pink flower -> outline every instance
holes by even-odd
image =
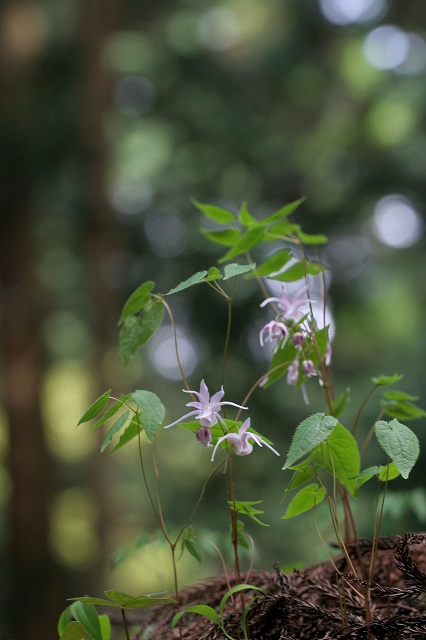
[[[221,400],[225,393],[222,386],[221,390],[210,397],[208,389],[203,379],[200,385],[200,392],[184,390],[182,391],[193,394],[198,397],[198,401],[193,401],[186,404],[187,407],[194,407],[194,410],[186,414],[179,419],[166,426],[168,428],[181,422],[192,416],[200,422],[201,427],[211,427],[219,421],[226,428],[225,424],[219,413],[223,405],[230,405],[242,409],[248,408],[228,401],[222,402]]]
[[[283,319],[297,322],[305,315],[298,309],[306,305],[313,301],[306,295],[308,291],[306,286],[302,288],[294,298],[293,301],[285,291],[284,285],[280,297],[270,297],[263,301],[260,306],[263,307],[271,302],[275,302],[282,313]]]
[[[212,436],[211,431],[209,427],[200,427],[196,432],[196,438],[197,442],[204,446],[208,447],[211,446],[212,438]]]
[[[317,375],[317,373],[314,364],[312,360],[303,360],[301,364],[301,368],[304,375],[308,377],[312,377]]]
[[[259,334],[260,342],[261,346],[264,346],[264,334],[267,333],[265,341],[271,342],[274,340],[280,341],[284,336],[288,337],[289,333],[288,328],[281,322],[273,320],[266,324],[261,330]]]
[[[299,375],[299,362],[297,358],[291,363],[291,364],[288,369],[287,374],[287,384],[292,385],[296,385],[298,381]]]
[[[275,449],[263,440],[260,436],[248,431],[250,427],[250,418],[247,418],[239,429],[237,433],[228,433],[218,439],[213,451],[211,460],[213,461],[218,447],[223,441],[228,440],[233,445],[235,454],[241,456],[249,455],[253,449],[253,445],[248,441],[251,439],[258,445],[261,447],[264,445],[273,451],[276,455],[280,455]]]

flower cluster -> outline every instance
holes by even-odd
[[[270,297],[263,301],[260,306],[263,307],[270,303],[274,304],[279,312],[274,320],[267,323],[261,330],[259,336],[262,347],[266,341],[274,344],[273,353],[277,352],[280,347],[284,348],[289,337],[296,350],[296,355],[287,367],[287,384],[292,385],[301,384],[303,395],[307,403],[307,397],[304,383],[306,379],[318,376],[319,372],[315,364],[314,359],[318,362],[318,357],[311,354],[316,352],[313,348],[313,333],[315,329],[313,319],[305,323],[306,314],[301,311],[302,307],[307,307],[313,301],[309,296],[307,287],[302,287],[294,298],[290,298],[283,285],[280,297]],[[331,357],[331,348],[328,343],[323,363],[328,367]],[[319,376],[320,384],[322,378]]]
[[[211,446],[213,438],[211,428],[219,422],[223,428],[227,433],[217,439],[212,455],[211,460],[213,461],[218,447],[222,442],[227,441],[231,444],[236,455],[243,456],[250,454],[254,448],[250,441],[251,440],[261,447],[264,445],[273,451],[276,455],[280,454],[260,436],[249,430],[250,428],[250,417],[245,420],[237,432],[229,432],[225,422],[220,413],[221,410],[224,405],[230,405],[244,410],[248,408],[232,402],[222,401],[224,394],[223,386],[220,391],[210,396],[207,385],[203,379],[200,385],[200,392],[195,391],[183,390],[186,393],[194,394],[199,400],[187,403],[186,407],[193,407],[194,409],[172,423],[165,426],[167,428],[181,423],[189,417],[193,417],[200,422],[200,426],[196,432],[196,441],[205,446]]]

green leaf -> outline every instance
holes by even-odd
[[[61,614],[59,618],[57,626],[58,634],[60,636],[61,636],[67,625],[71,622],[72,618],[71,615],[70,606],[68,606]]]
[[[332,403],[332,413],[336,418],[343,414],[350,402],[350,388],[347,388],[344,392],[337,397]]]
[[[316,344],[321,356],[321,361],[325,356],[327,351],[327,347],[329,343],[329,337],[328,339],[329,329],[329,325],[328,325],[316,331],[315,331],[314,335]],[[319,363],[318,353],[316,348],[311,355],[312,359],[316,365]]]
[[[385,466],[381,466],[378,475],[378,479],[383,482],[389,481],[399,476],[400,473],[396,465],[392,462]]]
[[[282,267],[290,261],[292,257],[291,251],[288,249],[283,249],[283,250],[276,252],[261,264],[250,277],[259,277],[257,276],[265,277],[275,273],[279,272]]]
[[[192,203],[207,217],[219,223],[228,224],[234,222],[236,218],[235,214],[228,210],[218,206],[209,204],[204,204],[199,202],[195,200],[192,200]]]
[[[154,281],[147,281],[134,291],[127,300],[124,306],[117,325],[121,325],[122,323],[128,316],[133,315],[139,312],[143,309],[150,299],[150,293],[154,287]]]
[[[237,535],[238,545],[247,550],[249,550],[251,547],[248,535],[245,533],[244,528],[244,524],[241,520],[237,520],[236,525],[237,523]]]
[[[83,423],[91,420],[98,416],[103,410],[106,406],[109,400],[111,392],[111,389],[110,389],[99,397],[87,410],[83,415],[78,422],[77,426]]]
[[[114,590],[109,590],[104,592],[104,594],[120,607],[126,609],[131,609],[150,606],[157,604],[173,603],[176,600],[169,598],[157,597],[157,594],[149,595],[143,595],[135,597],[123,592]]]
[[[139,414],[134,417],[130,423],[125,429],[121,435],[119,440],[112,450],[112,453],[114,453],[125,445],[133,439],[142,431],[142,427],[140,423],[140,419]]]
[[[178,285],[170,290],[164,295],[170,295],[179,292],[192,286],[198,284],[205,281],[206,275],[207,277],[209,271],[203,270],[196,273],[182,282]]]
[[[305,197],[288,204],[281,208],[273,214],[265,218],[261,221],[263,225],[269,225],[279,221],[293,213],[305,200]]]
[[[290,482],[285,491],[285,496],[289,492],[301,486],[312,479],[316,475],[320,468],[320,464],[316,463],[313,463],[311,459],[310,459],[308,464],[302,468],[296,469],[296,471],[294,466],[290,468],[295,471]]]
[[[186,549],[190,554],[193,557],[201,564],[202,560],[202,558],[197,545],[193,538],[184,538],[182,542],[182,547]]]
[[[207,618],[216,624],[221,626],[220,620],[218,615],[216,611],[211,607],[207,605],[199,604],[201,605],[195,605],[189,608],[174,615],[171,623],[171,627],[174,628],[181,617],[187,613],[195,613],[203,616]]]
[[[90,429],[94,429],[97,428],[103,424],[116,414],[125,404],[130,398],[131,394],[126,395],[122,397],[111,406],[108,410],[97,422],[90,426]]]
[[[265,234],[265,241],[285,240],[289,239],[293,242],[294,234],[300,229],[300,225],[290,223],[288,220],[283,222],[279,222],[268,229]]]
[[[320,234],[313,234],[315,235],[303,233],[300,229],[296,232],[300,241],[305,245],[318,245],[327,243],[328,239],[327,236]]]
[[[228,261],[242,254],[244,254],[255,246],[261,243],[264,237],[265,232],[262,227],[258,227],[248,230],[225,255],[219,261],[220,263]]]
[[[81,601],[76,601],[71,606],[71,611],[76,621],[80,623],[86,630],[89,636],[94,640],[102,640],[101,630],[98,615],[94,606],[90,604],[85,604]]]
[[[211,267],[208,272],[208,274],[205,279],[206,282],[208,282],[219,279],[222,279],[222,275],[217,267]]]
[[[141,424],[146,434],[148,441],[152,442],[154,435],[162,424],[165,416],[165,408],[156,394],[149,391],[141,390],[136,390],[131,396],[133,401],[141,410],[141,417],[140,415]]]
[[[320,487],[315,483],[308,485],[299,491],[294,497],[289,504],[286,512],[282,519],[289,519],[309,510],[319,504],[324,499],[326,492],[324,488]]]
[[[385,396],[382,401],[381,404],[386,414],[391,417],[402,420],[412,420],[421,418],[426,416],[426,412],[422,409],[412,403],[402,399],[398,400],[388,399],[388,394],[384,394]],[[402,394],[402,391],[397,393]]]
[[[149,301],[146,305],[142,316],[130,316],[125,319],[120,331],[119,338],[119,350],[125,365],[127,365],[139,348],[143,346],[152,336],[160,326],[163,318],[164,310],[162,300],[156,299]]]
[[[391,385],[400,380],[403,376],[399,374],[395,374],[392,376],[386,376],[382,375],[378,377],[374,377],[372,378],[372,382],[377,386],[386,386]]]
[[[130,415],[130,411],[128,410],[119,417],[115,423],[111,427],[102,443],[100,449],[102,453],[110,443],[115,435],[123,428],[128,421]]]
[[[71,621],[65,628],[63,632],[60,636],[60,640],[87,640],[89,637],[83,625],[76,621]]]
[[[111,638],[111,622],[108,615],[104,614],[100,614],[102,615],[99,615],[99,619],[101,630],[102,639],[105,640],[110,640]]]
[[[418,458],[420,452],[420,448],[418,438],[411,429],[400,423],[397,419],[393,419],[391,422],[379,421],[375,424],[375,435],[380,445],[396,466],[404,479],[408,478],[410,472]]]
[[[251,229],[260,225],[259,221],[254,218],[248,211],[246,203],[242,203],[238,216],[238,221],[248,229]]]
[[[315,459],[333,476],[354,495],[358,487],[356,478],[360,471],[360,456],[357,444],[351,433],[341,424],[337,423],[332,432],[323,443],[320,444],[315,453]]]
[[[231,263],[233,264],[226,265],[224,269],[224,275],[223,279],[225,280],[254,270],[256,267],[255,263],[253,263],[242,265],[235,263]]]
[[[336,418],[322,413],[317,413],[303,420],[295,431],[291,445],[283,469],[287,469],[296,461],[311,451],[316,446],[326,439],[332,432],[338,422]]]
[[[246,515],[256,522],[262,526],[269,526],[269,525],[259,520],[256,516],[265,512],[257,509],[253,506],[259,504],[263,501],[261,500],[259,501],[228,501],[229,507],[237,513],[240,513]]]
[[[213,231],[208,231],[204,229],[200,228],[201,234],[213,243],[225,246],[232,246],[241,238],[242,234],[241,230],[235,229],[229,229]]]
[[[398,390],[390,390],[383,393],[384,398],[388,400],[393,400],[414,401],[418,400],[418,396],[414,396]]]
[[[289,282],[296,281],[305,277],[308,275],[317,275],[325,270],[325,266],[320,263],[303,259],[276,276],[271,276],[271,279],[283,282]]]
[[[376,476],[378,480],[383,481],[383,482],[392,480],[400,475],[398,469],[394,463],[390,463],[387,465],[373,466],[365,469],[357,475],[355,479],[357,484],[357,489],[361,488],[360,487],[374,476]]]
[[[224,611],[226,603],[230,597],[239,592],[248,590],[253,591],[262,592],[260,593],[265,594],[264,590],[257,586],[252,585],[250,584],[242,583],[233,587],[226,592],[222,598],[219,605],[219,613],[221,618],[223,619]]]

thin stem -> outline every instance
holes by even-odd
[[[228,300],[228,317],[226,334],[225,341],[223,358],[222,363],[222,385],[226,384],[225,383],[225,379],[227,362],[227,357],[229,346],[231,330],[232,316],[232,300],[230,297]]]
[[[356,416],[354,422],[352,429],[352,435],[354,435],[356,430],[362,413],[368,401],[379,385],[375,385],[367,394],[360,406]]]
[[[187,390],[190,391],[190,387],[185,375],[181,361],[179,353],[178,340],[176,326],[172,312],[167,302],[160,296],[154,296],[161,300],[169,316],[173,332],[175,352],[176,357],[179,370],[184,384]],[[191,394],[192,399],[195,400],[197,399]]]
[[[229,590],[231,589],[231,585],[228,574],[225,559],[218,546],[210,539],[203,536],[194,535],[193,538],[199,539],[204,541],[208,543],[214,548],[218,555],[222,566],[223,574],[224,574],[228,589]]]
[[[122,607],[120,607],[123,624],[124,629],[126,638],[126,640],[130,640],[130,637],[128,625],[126,617],[124,608]]]
[[[291,361],[287,361],[276,366],[269,370],[258,379],[252,386],[249,391],[246,395],[242,402],[242,406],[246,405],[249,399],[258,386],[273,373],[278,370],[285,367],[291,363]],[[239,409],[236,415],[236,421],[238,421],[241,414],[242,409]]]

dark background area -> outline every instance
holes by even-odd
[[[183,414],[185,402],[176,370],[169,324],[125,370],[118,355],[116,323],[125,299],[140,283],[152,278],[163,293],[199,269],[211,267],[221,254],[197,232],[202,220],[190,198],[237,210],[244,200],[254,215],[264,216],[292,200],[307,196],[294,218],[308,232],[329,234],[322,260],[330,266],[328,300],[335,329],[333,348],[336,391],[351,387],[353,401],[343,422],[350,424],[374,374],[405,374],[398,387],[418,396],[424,407],[425,317],[424,239],[426,151],[426,7],[423,0],[190,0],[139,3],[131,0],[4,0],[0,9],[0,302],[2,380],[0,422],[0,636],[6,640],[55,640],[57,618],[69,597],[116,588],[136,594],[170,587],[167,550],[159,543],[140,480],[135,446],[114,455],[98,453],[103,434],[74,426],[91,401],[111,386],[115,395],[139,388],[159,393],[171,421]],[[281,469],[293,429],[306,415],[324,409],[320,392],[312,385],[310,407],[284,382],[254,395],[250,407],[252,419],[283,455],[273,461],[264,450],[236,465],[237,487],[246,501],[264,498],[266,529],[247,526],[257,542],[255,566],[269,569],[274,558],[289,566],[311,563],[325,557],[311,518],[282,522],[285,506],[281,501],[289,477]],[[219,388],[226,308],[207,288],[197,287],[170,301],[180,330],[186,370],[193,389],[204,377],[212,392]],[[191,508],[210,463],[179,429],[161,435],[158,444],[165,514],[177,528]],[[235,294],[233,336],[225,398],[238,403],[268,364],[256,341],[264,318],[257,289],[243,282]],[[425,529],[424,454],[407,482],[396,480],[390,491],[383,526],[385,533]],[[213,481],[193,526],[219,543],[228,532],[217,516],[226,499],[221,476]],[[217,558],[208,554],[201,570],[191,557],[180,562],[183,583],[218,570]],[[365,491],[363,507],[355,508],[362,536],[371,534],[374,496]],[[360,431],[366,433],[378,412],[373,401],[367,405]],[[134,545],[137,549],[111,571],[110,555]],[[325,513],[317,513],[326,540],[333,536]],[[424,448],[423,423],[413,424]],[[371,461],[384,464],[379,451],[373,448]]]

